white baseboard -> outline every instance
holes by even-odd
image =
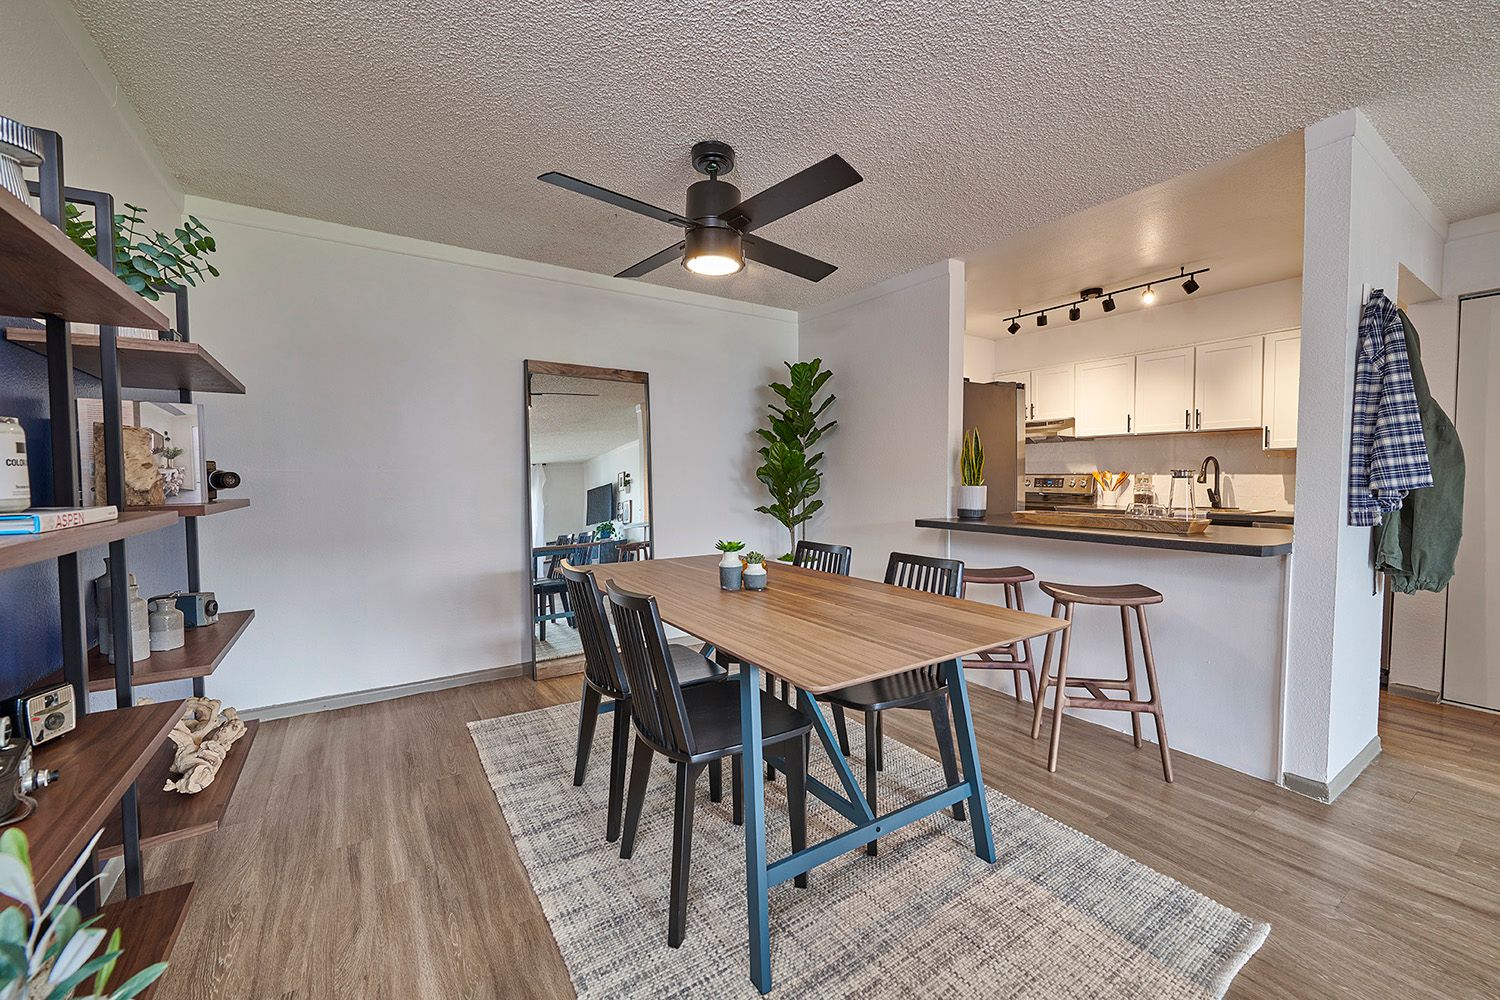
[[[519,663],[467,673],[384,687],[278,704],[239,711],[239,716],[244,719],[272,720],[351,707],[495,680],[522,676],[530,663]]]

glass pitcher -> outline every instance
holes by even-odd
[[[1168,515],[1189,520],[1195,519],[1197,515],[1194,488],[1195,469],[1172,469],[1171,474],[1167,507]],[[1179,490],[1183,494],[1180,507],[1178,498]]]

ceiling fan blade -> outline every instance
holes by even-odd
[[[822,280],[837,270],[836,266],[759,237],[742,235],[742,245],[744,254],[747,258],[814,282]]]
[[[579,193],[635,213],[683,228],[689,228],[694,224],[682,216],[627,196],[558,172],[549,172],[538,176],[539,180]]]
[[[618,273],[615,277],[629,278],[640,277],[682,256],[685,249],[685,240],[680,242],[657,253]]]
[[[840,156],[835,154],[747,199],[725,214],[726,221],[743,232],[752,231],[784,217],[862,181],[862,176]]]

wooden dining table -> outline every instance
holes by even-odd
[[[960,659],[978,651],[1047,635],[1068,627],[1065,620],[774,563],[769,564],[767,590],[727,592],[718,587],[717,557],[711,555],[591,566],[596,581],[654,597],[663,621],[711,645],[723,661],[738,661],[744,753],[742,765],[750,978],[763,995],[771,990],[768,901],[770,888],[958,802],[967,802],[976,856],[993,865],[996,855],[975,739],[971,703]],[[931,664],[941,664],[952,708],[961,775],[959,782],[883,815],[875,816],[818,705],[816,696]],[[766,847],[761,706],[762,673],[783,680],[796,689],[799,708],[809,717],[842,787],[837,790],[809,777],[807,790],[849,820],[850,829],[770,863]]]

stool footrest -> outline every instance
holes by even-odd
[[[1106,710],[1155,713],[1159,707],[1156,703],[1148,701],[1136,701],[1121,699],[1082,698],[1064,695],[1063,701],[1064,707]]]
[[[1067,687],[1084,687],[1091,686],[1122,690],[1129,690],[1129,682],[1125,680],[1116,678],[1111,679],[1084,677],[1075,677],[1069,674],[1065,683]],[[1055,675],[1048,679],[1055,683],[1056,679]]]

